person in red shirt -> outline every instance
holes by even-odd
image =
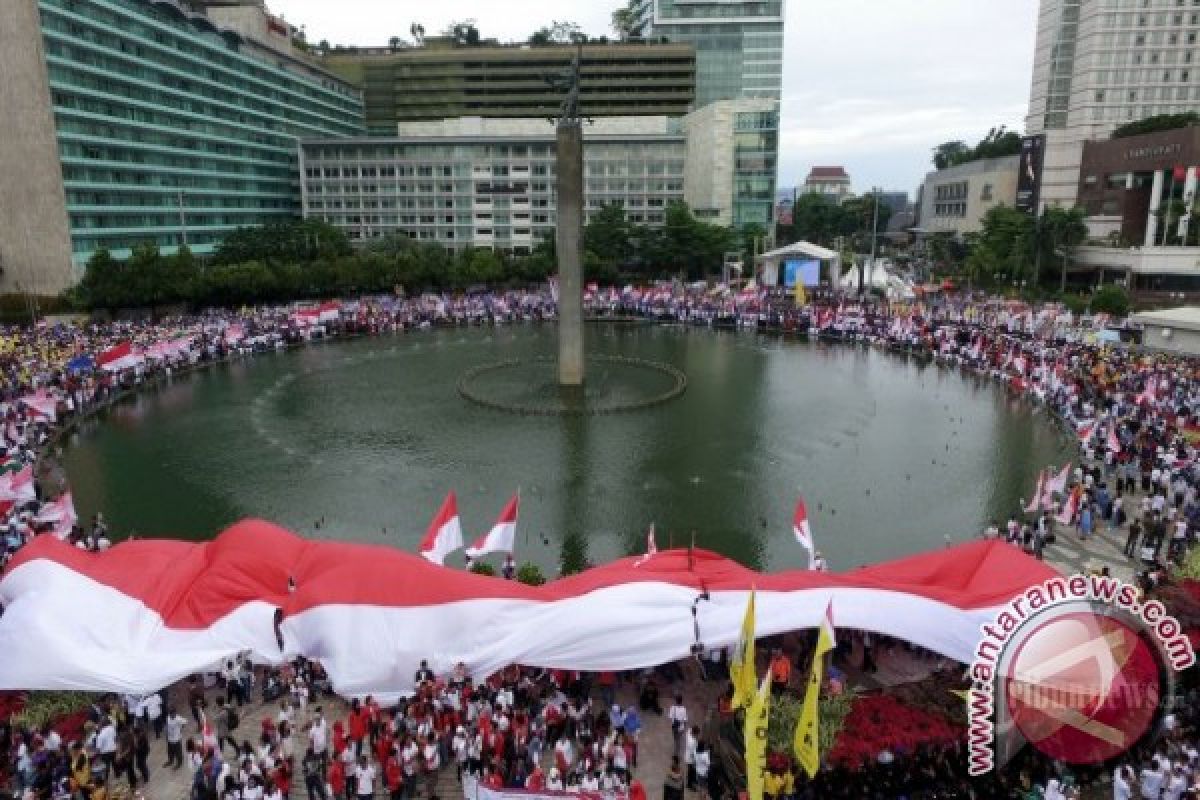
[[[647,795],[644,786],[641,781],[635,778],[631,782],[629,788],[629,800],[647,800]]]
[[[545,776],[541,766],[535,766],[533,770],[526,779],[525,788],[532,792],[541,792],[545,787]]]
[[[344,797],[345,787],[345,768],[341,758],[334,758],[329,768],[328,773],[329,783],[335,799],[339,799]]]
[[[280,761],[278,766],[271,772],[271,779],[274,785],[285,798],[289,796],[292,780],[292,776],[286,762]]]
[[[503,789],[504,784],[502,775],[499,770],[494,768],[489,770],[484,782],[485,786],[494,789]]]
[[[336,720],[333,726],[332,746],[333,758],[339,759],[346,746],[345,726],[341,720]]]
[[[404,776],[401,759],[394,751],[384,762],[384,777],[386,785],[389,791],[391,800],[402,800],[404,793]]]
[[[352,701],[348,720],[349,726],[349,739],[354,749],[354,753],[356,760],[364,754],[363,745],[367,732],[369,718],[368,713],[357,698]]]

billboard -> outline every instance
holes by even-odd
[[[805,287],[815,287],[819,285],[820,275],[820,260],[789,260],[784,263],[784,288],[794,288],[798,282]]]
[[[1022,137],[1015,205],[1017,210],[1036,214],[1038,209],[1046,138],[1043,134]]]

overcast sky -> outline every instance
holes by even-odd
[[[786,187],[801,181],[811,165],[845,165],[859,192],[875,185],[913,192],[929,167],[932,146],[953,138],[975,143],[994,124],[1022,131],[1028,97],[1038,0],[789,0],[786,25],[779,186]],[[475,18],[483,36],[519,40],[553,19],[575,21],[592,35],[609,34],[609,14],[621,0],[441,0],[417,3],[412,0],[267,0],[272,10],[305,27],[310,41],[383,46],[392,35],[406,37],[411,23],[420,21],[429,33],[442,30],[452,20]]]

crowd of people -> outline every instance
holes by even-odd
[[[0,731],[17,784],[30,797],[99,797],[114,778],[133,788],[149,780],[151,768],[191,770],[193,799],[280,800],[302,784],[308,798],[433,797],[445,772],[483,787],[594,792],[640,800],[646,793],[637,771],[643,716],[664,714],[671,723],[673,757],[664,779],[664,800],[680,800],[688,790],[712,798],[729,796],[714,750],[678,696],[678,667],[620,676],[513,667],[475,681],[462,665],[446,675],[418,671],[412,697],[393,704],[366,698],[338,714],[318,663],[300,661],[275,671],[235,660],[210,675],[149,697],[113,699],[92,709],[83,739],[66,743],[51,731]],[[1200,515],[1197,493],[1198,362],[1183,356],[1142,353],[1092,340],[1097,328],[1056,307],[1033,308],[982,297],[949,297],[927,302],[861,304],[848,297],[824,297],[797,309],[788,297],[763,289],[737,291],[667,285],[586,290],[588,314],[705,326],[789,331],[919,354],[990,378],[1050,410],[1078,440],[1083,455],[1077,468],[1048,470],[1019,514],[986,530],[1041,557],[1056,536],[1115,535],[1148,588],[1162,582],[1194,540]],[[36,479],[40,458],[69,421],[163,375],[231,358],[242,358],[334,335],[381,335],[445,325],[537,323],[557,317],[556,291],[548,287],[533,291],[365,298],[330,304],[218,311],[157,321],[38,325],[0,330],[0,564],[38,533],[55,534],[89,550],[105,550],[112,542],[101,515],[83,525]],[[1093,774],[1067,775],[1057,766],[1033,758],[987,781],[967,781],[964,751],[933,747],[913,752],[889,752],[855,770],[825,769],[811,782],[784,770],[767,782],[770,800],[828,797],[1070,797]],[[1115,798],[1196,796],[1196,722],[1190,710],[1177,716],[1164,745],[1106,776]],[[244,729],[240,709],[251,700],[279,706],[253,733]],[[150,741],[165,738],[168,756],[162,768],[148,763]],[[618,701],[618,688],[634,692],[632,703]]]

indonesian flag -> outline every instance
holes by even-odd
[[[637,569],[633,555],[534,587],[445,568],[393,547],[306,539],[262,520],[245,520],[205,543],[143,538],[122,542],[102,553],[88,553],[50,536],[37,536],[18,552],[0,579],[0,689],[64,689],[145,694],[245,651],[256,662],[274,665],[302,656],[321,660],[336,693],[346,696],[372,694],[386,704],[413,691],[412,676],[424,658],[438,675],[462,661],[471,674],[490,675],[510,664],[595,671],[635,670],[687,657],[695,643],[690,599],[707,589],[711,600],[697,607],[697,622],[708,645],[725,648],[737,642],[750,590],[757,588],[754,636],[769,637],[817,626],[832,600],[839,628],[872,630],[965,663],[973,657],[981,625],[993,621],[1012,598],[1058,574],[1054,569],[1004,542],[979,540],[836,574],[795,569],[763,574],[710,550],[664,550]]]
[[[340,308],[340,304],[334,300],[320,305],[317,310],[318,314],[318,320],[321,322],[331,322],[339,320]]]
[[[139,354],[133,352],[132,344],[127,341],[101,353],[97,359],[98,366],[109,371],[117,371],[135,367],[143,362],[144,358]]]
[[[1067,463],[1057,475],[1046,482],[1044,490],[1042,503],[1044,508],[1050,508],[1053,504],[1053,495],[1065,492],[1068,479],[1070,474],[1071,464]]]
[[[1115,453],[1120,453],[1122,448],[1120,441],[1116,433],[1115,424],[1109,428],[1107,439],[1107,449]]]
[[[1081,444],[1086,444],[1091,437],[1095,427],[1095,422],[1090,422],[1078,428],[1077,434]]]
[[[1040,507],[1045,486],[1045,470],[1039,473],[1035,489],[1031,503],[1024,508],[1025,513],[1034,513],[1038,511]]]
[[[441,565],[447,555],[463,546],[462,532],[454,491],[449,491],[441,507],[433,519],[419,546],[419,553],[433,563]]]
[[[806,508],[803,498],[799,497],[795,508],[793,522],[793,532],[797,541],[808,553],[810,570],[814,568],[815,556],[815,548]]]
[[[311,327],[317,325],[320,321],[320,309],[300,309],[293,313],[292,318],[295,324],[302,327]]]
[[[0,475],[0,500],[10,501],[17,506],[21,506],[37,500],[34,483],[32,466],[27,466],[18,472]]]
[[[53,532],[58,538],[62,539],[69,535],[78,519],[73,503],[71,492],[66,492],[56,500],[42,507],[35,519],[36,523],[50,524]]]
[[[1073,520],[1079,504],[1079,497],[1077,493],[1072,493],[1056,518],[1057,522],[1064,525],[1069,525]]]
[[[1136,401],[1140,404],[1149,405],[1155,403],[1157,392],[1157,378],[1151,377],[1147,382],[1143,392],[1137,396]]]
[[[476,558],[489,553],[497,552],[512,553],[514,549],[518,514],[519,494],[513,496],[504,508],[499,518],[490,531],[476,540],[465,552],[472,558]]]
[[[59,398],[44,388],[31,394],[21,397],[20,401],[35,415],[47,419],[53,423],[56,419]]]
[[[633,564],[636,567],[640,566],[658,552],[655,535],[655,526],[652,522],[646,534],[646,553]]]

